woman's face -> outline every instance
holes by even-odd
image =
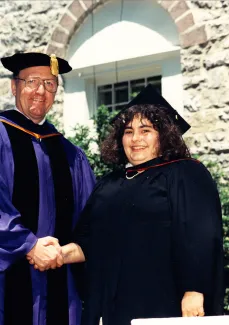
[[[147,119],[141,119],[141,116],[138,115],[134,117],[133,121],[128,124],[125,128],[122,140],[122,142],[126,156],[129,162],[133,165],[137,165],[143,163],[159,156],[159,133],[154,128],[151,122]]]

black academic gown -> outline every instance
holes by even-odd
[[[221,208],[218,194],[215,184],[206,168],[200,163],[194,160],[184,160],[157,166],[163,162],[158,157],[142,166],[155,166],[128,180],[123,172],[113,172],[100,181],[88,202],[76,230],[76,240],[84,250],[86,257],[86,267],[87,271],[85,301],[82,325],[99,325],[99,318],[103,317],[103,325],[129,325],[131,320],[136,318],[169,317],[181,316],[181,301],[185,291],[196,291],[204,294],[205,315],[218,315],[223,313],[223,261]]]

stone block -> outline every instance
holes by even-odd
[[[33,13],[37,14],[46,13],[51,9],[51,3],[48,1],[34,1],[32,5],[32,9]]]
[[[65,57],[66,50],[65,47],[58,47],[52,44],[49,44],[48,49],[47,47],[46,53],[50,55],[53,53],[57,55],[56,56],[63,58]]]
[[[6,78],[2,78],[1,80],[0,78],[0,96],[5,96],[11,92],[11,88],[10,83],[11,85],[10,79]]]
[[[205,10],[206,11],[210,9],[210,10],[214,10],[223,8],[228,6],[228,0],[194,0],[192,5],[199,9]]]
[[[96,1],[94,0],[80,0],[83,2],[87,9],[88,9],[92,6],[96,4]]]
[[[184,49],[185,48],[195,45],[204,43],[207,41],[207,37],[204,26],[203,26],[195,28],[191,31],[184,33],[183,32],[180,36],[181,45]]]
[[[176,21],[176,25],[178,29],[179,32],[182,33],[184,32],[189,28],[195,25],[192,13],[189,13],[189,14],[180,19],[181,20]]]
[[[201,97],[199,93],[196,89],[190,89],[188,90],[184,90],[184,95],[183,99],[184,105],[186,112],[187,113],[191,113],[190,116],[193,116],[193,113],[201,110]]]
[[[201,90],[201,101],[202,107],[207,113],[207,110],[215,109],[221,109],[227,107],[227,106],[229,103],[229,93],[226,87],[224,86],[223,88],[223,86],[217,89],[212,90],[206,84],[206,87]]]
[[[75,2],[74,0],[68,8],[69,11],[77,18],[79,18],[83,13],[84,15],[85,11],[79,2],[80,1],[75,0]]]
[[[68,43],[69,36],[66,32],[62,30],[57,28],[54,32],[52,36],[52,41],[54,41],[61,44],[65,44],[64,45]]]
[[[223,44],[222,44],[224,49],[229,49],[229,36],[225,37],[223,40]]]
[[[169,9],[170,14],[174,20],[175,20],[180,16],[184,14],[185,12],[189,10],[189,8],[186,1],[182,0],[180,1],[175,5]]]
[[[62,27],[66,29],[69,33],[71,35],[74,29],[76,22],[75,20],[66,13],[65,13],[61,19],[59,23]]]
[[[226,84],[227,85],[229,73],[229,68],[225,66],[220,66],[222,67],[217,67],[210,70],[208,72],[206,75],[208,79],[208,87],[211,89],[219,89],[219,88],[223,90]]]
[[[186,56],[188,57],[183,58],[182,63],[182,71],[183,75],[187,75],[186,74],[190,75],[190,73],[197,73],[199,72],[195,70],[199,70],[201,67],[201,62],[199,58],[200,57],[192,57],[192,59],[190,59],[190,56]]]
[[[228,114],[225,112],[221,114],[220,113],[219,117],[221,121],[228,123],[229,121],[229,114]]]
[[[206,29],[208,37],[208,39],[212,40],[219,39],[225,36],[228,36],[229,24],[228,19],[228,15],[225,16],[225,17],[218,19],[211,21],[207,24],[206,25]]]
[[[221,131],[217,131],[219,132],[206,132],[204,136],[205,136],[205,137],[208,142],[221,142],[225,140],[225,136],[226,136],[225,132]]]
[[[221,66],[229,64],[229,51],[227,50],[223,50],[220,52],[218,51],[209,55],[206,55],[206,56],[203,63],[204,66],[207,70],[210,69]]]
[[[208,132],[220,132],[224,131],[225,127],[225,125],[221,120],[220,122],[218,110],[214,109],[210,109],[212,110],[206,110],[208,111],[203,110],[196,112],[194,112],[189,116],[188,121],[192,127],[191,132],[195,134],[198,133],[204,134]]]
[[[205,82],[205,78],[203,76],[199,75],[195,75],[193,76],[187,76],[183,77],[183,86],[185,90],[191,88],[195,88],[199,87],[201,83]]]

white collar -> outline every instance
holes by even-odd
[[[26,117],[26,118],[30,120],[25,114],[24,114],[15,106],[13,109],[17,111]],[[46,119],[45,117],[41,122],[38,123],[38,125],[43,125]]]
[[[125,168],[133,167],[133,166],[129,161],[125,166]]]

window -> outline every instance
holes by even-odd
[[[126,81],[113,84],[105,85],[98,87],[98,106],[105,105],[109,108],[110,111],[116,110],[120,110],[138,93],[148,84],[151,83],[157,90],[161,95],[161,76],[155,76],[157,77],[140,78],[142,79],[132,80]]]

